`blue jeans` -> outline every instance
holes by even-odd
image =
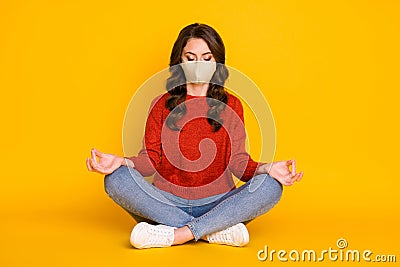
[[[229,192],[222,194],[200,199],[191,200],[182,198],[171,194],[157,188],[150,183],[135,169],[125,166],[121,166],[112,173],[105,175],[105,190],[110,197],[133,217],[137,221],[146,221],[151,223],[162,224],[179,228],[187,225],[197,240],[206,235],[212,233],[222,230],[241,222],[245,223],[267,212],[278,203],[282,194],[282,185],[268,174],[264,174],[255,176],[249,181],[243,185]]]

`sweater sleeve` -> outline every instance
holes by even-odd
[[[231,149],[231,158],[229,162],[229,168],[234,175],[239,178],[244,182],[248,181],[254,176],[257,169],[257,167],[263,163],[255,162],[247,152],[245,146],[246,137],[246,133],[244,123],[243,106],[238,98],[234,97],[234,103],[232,104],[232,108],[235,114],[230,127]]]
[[[162,119],[163,115],[164,103],[162,95],[153,100],[150,108],[146,122],[142,148],[139,152],[137,156],[132,156],[127,158],[133,161],[136,169],[144,176],[150,176],[154,174],[161,161],[161,134],[163,122]]]

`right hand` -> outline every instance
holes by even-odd
[[[89,171],[97,172],[103,174],[110,174],[122,165],[124,161],[124,158],[116,155],[103,153],[93,148],[91,151],[92,156],[91,158],[87,158],[86,163],[87,167]],[[99,159],[99,161],[97,161],[97,156]]]

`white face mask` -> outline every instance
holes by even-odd
[[[187,82],[194,83],[209,83],[213,75],[216,70],[216,62],[202,61],[187,61],[183,63],[182,62],[181,66],[184,72]]]

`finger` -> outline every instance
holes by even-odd
[[[301,179],[302,175],[302,173],[299,173],[295,175],[292,179],[293,182],[298,181]]]
[[[87,168],[89,171],[93,171],[93,169],[91,165],[90,164],[90,160],[88,157],[86,160],[86,164]]]
[[[92,156],[92,160],[97,163],[97,159],[95,149],[92,149],[91,152]]]
[[[102,174],[108,174],[110,173],[109,169],[111,168],[107,168],[100,164],[96,162],[93,163],[92,159],[91,158],[91,162],[94,164],[92,165],[94,169],[98,172]]]
[[[290,186],[294,183],[292,182],[284,182],[283,185],[288,186]]]
[[[297,179],[298,183],[302,178],[304,174],[303,170],[300,174],[299,178]]]
[[[92,148],[92,153],[94,150],[94,154],[99,157],[103,155],[103,153],[98,150],[94,148]]]
[[[290,166],[292,164],[293,160],[287,160],[286,162],[286,166]]]
[[[295,175],[296,173],[296,161],[294,160],[292,160],[292,175]]]
[[[299,176],[298,174],[294,176],[291,181],[292,183],[296,182]]]
[[[89,163],[91,167],[93,170],[97,170],[97,163],[92,159],[94,158],[89,158]]]
[[[93,169],[96,170],[96,171],[101,173],[103,168],[103,167],[99,165],[96,161],[91,158],[90,157],[90,162]]]

